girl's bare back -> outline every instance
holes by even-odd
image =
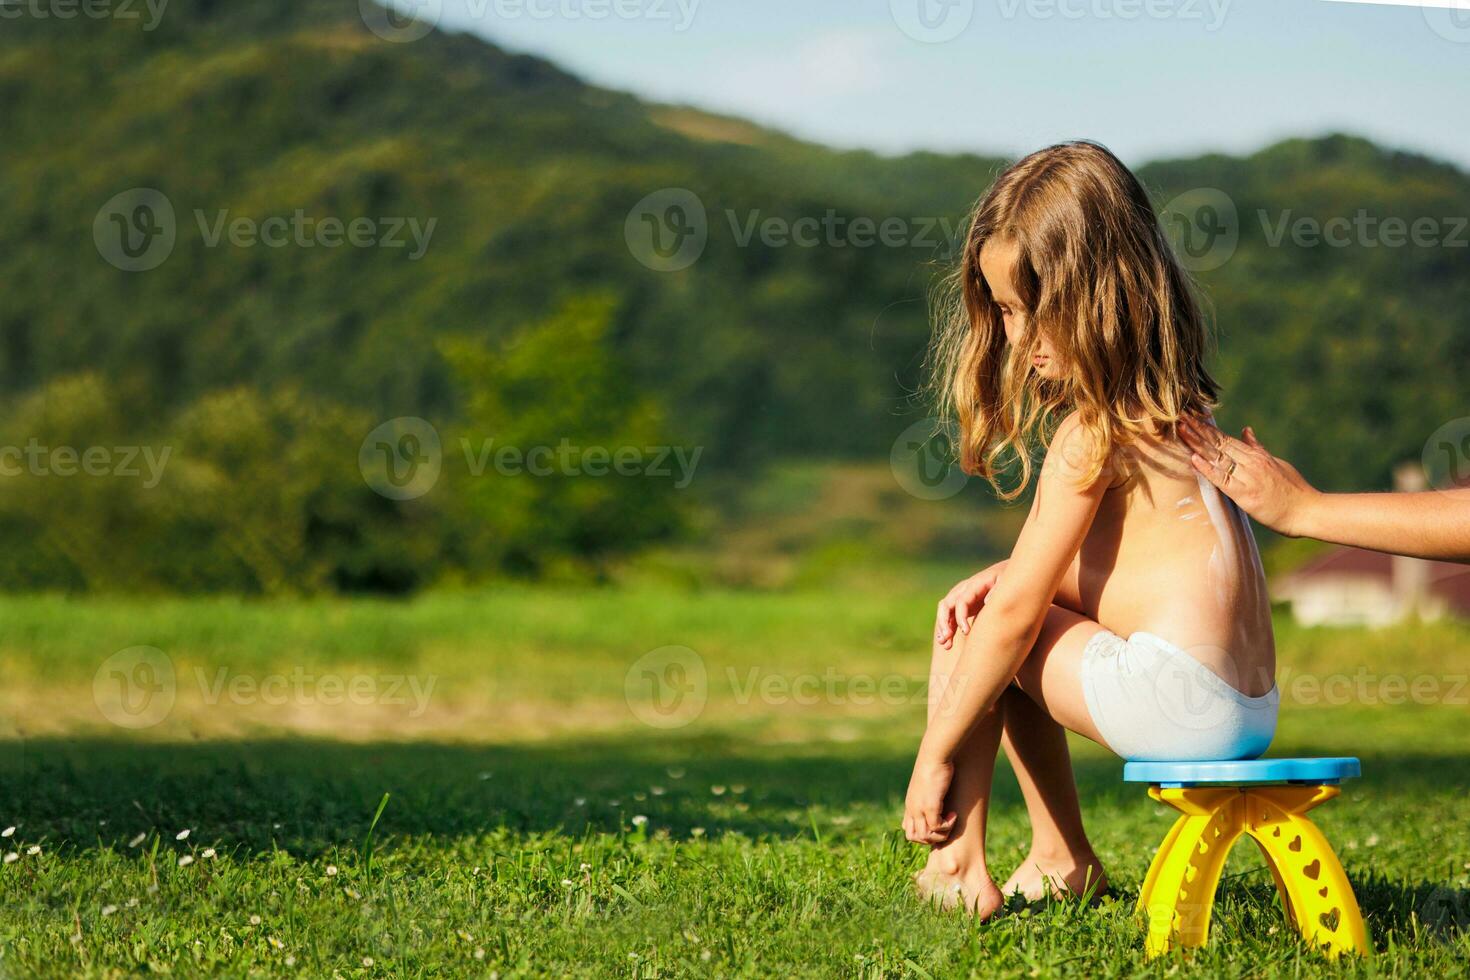
[[[1083,614],[1123,637],[1141,631],[1167,639],[1248,696],[1268,693],[1274,683],[1275,653],[1268,595],[1253,535],[1244,513],[1192,469],[1187,450],[1174,438],[1151,435],[1115,452],[1114,482],[1105,493],[1093,524],[1058,593],[1057,602]]]

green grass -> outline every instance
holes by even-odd
[[[16,736],[0,744],[0,828],[17,827],[0,849],[20,856],[0,869],[0,976],[175,974],[741,976],[1166,975],[1376,974],[1414,976],[1462,973],[1470,945],[1470,712],[1460,700],[1390,706],[1355,695],[1339,705],[1286,703],[1275,753],[1361,755],[1366,775],[1317,813],[1356,887],[1377,949],[1370,964],[1328,965],[1285,930],[1267,872],[1247,845],[1232,856],[1208,947],[1146,966],[1131,902],[1168,818],[1138,787],[1121,784],[1118,760],[1078,743],[1075,762],[1089,829],[1117,890],[1096,909],[1063,904],[1012,911],[984,926],[923,908],[908,895],[908,874],[923,858],[894,831],[923,709],[907,700],[920,689],[931,582],[879,594],[524,590],[429,597],[410,603],[0,600],[0,650],[15,679],[5,701]],[[91,699],[96,666],[113,651],[143,642],[167,652],[183,677],[192,664],[257,674],[304,664],[317,671],[409,671],[439,678],[428,717],[412,725],[389,708],[193,705],[185,701],[157,727],[134,733],[108,726]],[[1442,694],[1470,667],[1470,633],[1462,626],[1424,626],[1380,634],[1281,626],[1282,666],[1318,677],[1392,674],[1439,679]],[[628,667],[644,652],[670,643],[697,650],[709,671],[709,706],[688,726],[661,732],[638,723],[623,698]],[[904,679],[903,695],[873,705],[738,703],[747,671],[787,679],[826,670]],[[1004,766],[997,779],[990,854],[1000,873],[1023,854],[1028,829],[1016,786]]]

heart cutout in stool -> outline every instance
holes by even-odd
[[[1323,926],[1329,930],[1335,932],[1340,922],[1340,909],[1334,908],[1332,910],[1319,916],[1319,920]]]
[[[1300,852],[1302,849],[1302,840],[1300,836],[1296,836],[1288,845],[1288,848],[1293,852]]]
[[[1326,886],[1325,886],[1319,890],[1319,895],[1324,898],[1326,898],[1330,889]]]
[[[1302,870],[1305,876],[1315,881],[1319,876],[1321,868],[1320,861],[1315,859]]]

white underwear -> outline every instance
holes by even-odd
[[[1082,690],[1093,721],[1108,747],[1126,760],[1185,761],[1252,759],[1264,754],[1275,733],[1280,693],[1275,684],[1264,696],[1248,697],[1184,651],[1151,633],[1137,632],[1126,639],[1103,629],[1084,648],[1081,670]]]

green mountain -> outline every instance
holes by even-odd
[[[0,83],[10,109],[3,148],[11,293],[0,329],[0,378],[12,392],[78,370],[99,369],[122,382],[144,415],[161,414],[221,385],[295,382],[384,416],[453,414],[459,404],[433,341],[444,335],[498,336],[579,293],[612,289],[623,299],[615,332],[644,384],[675,408],[686,438],[706,445],[716,467],[780,452],[863,453],[900,401],[925,331],[918,263],[936,249],[740,247],[730,227],[756,217],[953,215],[982,187],[995,162],[922,156],[908,162],[832,152],[743,125],[735,140],[699,131],[719,120],[584,85],[542,61],[508,54],[476,38],[436,34],[412,44],[388,44],[366,31],[351,0],[281,0],[243,5],[177,0],[151,34],[122,23],[33,24],[3,40]],[[207,233],[221,221],[290,216],[300,208],[310,217],[414,218],[436,222],[427,252],[415,262],[410,249],[209,247]],[[623,234],[629,211],[648,194],[667,187],[689,188],[707,207],[710,244],[694,267],[679,273],[654,272],[634,259]],[[101,258],[90,234],[99,206],[134,186],[163,191],[176,212],[177,240],[168,261],[148,272],[123,273]]]
[[[0,36],[0,242],[7,260],[5,302],[0,307],[0,385],[17,411],[78,374],[102,380],[122,432],[162,439],[228,390],[342,407],[341,431],[415,414],[449,427],[465,422],[469,393],[444,352],[459,343],[515,344],[518,331],[589,295],[614,297],[606,343],[637,389],[661,405],[668,439],[704,448],[702,466],[729,473],[781,457],[885,458],[896,433],[924,412],[912,397],[928,328],[925,298],[968,208],[1004,162],[993,157],[837,152],[744,122],[590,86],[543,60],[508,53],[477,37],[436,32],[411,43],[388,43],[368,30],[354,0],[172,0],[152,31],[136,20],[18,18]],[[1162,205],[1195,188],[1220,189],[1234,206],[1239,238],[1227,261],[1199,272],[1218,314],[1225,424],[1247,421],[1313,478],[1341,487],[1383,486],[1395,461],[1418,457],[1428,433],[1466,411],[1458,370],[1470,363],[1470,282],[1461,216],[1470,214],[1470,176],[1452,166],[1343,135],[1281,143],[1244,158],[1212,156],[1147,164],[1139,172]],[[1361,212],[1377,222],[1377,238],[1355,230],[1348,245],[1305,244],[1293,222],[1353,219]],[[1437,245],[1385,243],[1383,219],[1432,220]],[[1216,212],[1186,207],[1184,232],[1209,234]],[[373,582],[370,567],[332,581]],[[332,465],[356,467],[355,442]],[[354,220],[366,245],[343,244]]]

